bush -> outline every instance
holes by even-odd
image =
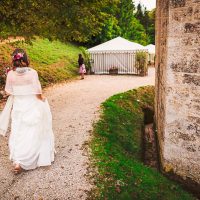
[[[137,52],[136,55],[136,67],[139,72],[139,75],[144,76],[148,74],[148,56],[147,52]]]

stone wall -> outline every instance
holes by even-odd
[[[188,178],[200,184],[200,0],[157,0],[157,28],[156,43],[157,48],[156,71],[156,119],[158,135],[161,151],[161,162],[165,171],[172,171],[184,178]]]

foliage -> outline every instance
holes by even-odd
[[[0,43],[0,90],[2,90],[5,84],[6,74],[6,70],[10,65],[10,60],[11,54],[14,49],[11,46],[11,48],[6,45],[1,45]]]
[[[108,3],[113,1],[107,0],[101,1],[95,0],[91,1],[81,0],[54,0],[50,1],[42,0],[21,0],[17,1],[7,0],[0,0],[0,26],[1,30],[0,34],[0,38],[10,36],[8,35],[17,36],[24,36],[29,38],[35,35],[40,36],[46,37],[50,39],[59,39],[62,41],[71,41],[86,42],[92,36],[97,35],[100,31],[104,21],[107,17],[106,13],[102,12],[102,10]]]
[[[146,75],[147,75],[148,67],[148,60],[147,56],[148,56],[147,52],[137,52],[136,55],[136,67],[139,71],[139,74],[143,76]]]
[[[118,24],[118,21],[115,16],[110,15],[107,19],[107,20],[104,21],[104,24],[101,30],[100,34],[98,34],[98,35],[94,37],[88,42],[89,46],[102,43],[112,39],[119,36],[121,34],[121,30]]]
[[[154,9],[151,11],[147,11],[145,7],[144,9],[140,3],[139,3],[137,7],[137,13],[136,11],[135,16],[140,22],[143,26],[148,37],[148,42],[146,43],[151,44],[155,44],[155,15],[156,9]]]
[[[101,9],[103,13],[106,13],[107,17],[104,21],[101,28],[100,33],[92,37],[91,40],[88,41],[87,45],[91,46],[105,42],[118,36],[121,34],[121,28],[119,27],[119,23],[117,17],[116,17],[119,12],[119,6],[120,0],[115,0],[111,1]]]
[[[135,7],[132,0],[106,0],[102,1],[96,0],[91,1],[83,0],[54,0],[50,1],[42,0],[18,0],[17,2],[10,0],[0,0],[0,26],[1,30],[0,34],[0,38],[5,38],[9,36],[24,36],[27,40],[35,36],[35,35],[51,39],[52,40],[58,39],[62,41],[74,41],[91,45],[98,44],[119,36],[121,36],[133,41],[146,45],[148,43],[154,43],[155,25],[155,12],[144,11],[142,7],[139,8],[135,15]]]
[[[5,70],[2,68],[0,68],[0,90],[4,88],[3,87],[5,84],[5,77],[6,79],[5,74]],[[0,97],[0,99],[1,99],[1,98]]]
[[[125,38],[145,45],[146,43],[146,34],[144,34],[144,29],[143,27],[134,15],[133,15],[135,8],[134,4],[132,0],[121,0],[119,5],[120,9],[120,11],[118,17],[119,25],[121,29],[121,36]]]
[[[102,26],[100,34],[99,34],[92,38],[92,40],[89,40],[88,44],[91,45],[98,44],[104,42],[105,42],[118,36],[120,36],[143,45],[146,45],[150,43],[154,43],[155,41],[155,10],[153,11],[148,11],[141,6],[141,4],[138,5],[137,9],[135,8],[134,3],[132,0],[116,0],[115,3],[111,3],[106,6],[103,10],[109,17],[104,21],[104,25]]]
[[[11,64],[10,59],[11,59],[10,55],[16,47],[24,48],[27,52],[28,55],[31,62],[30,66],[34,68],[38,71],[42,85],[46,86],[50,84],[60,82],[68,79],[74,77],[77,73],[77,61],[78,55],[81,51],[78,47],[69,43],[65,44],[58,41],[52,41],[52,42],[47,39],[42,39],[38,38],[31,43],[33,44],[29,44],[20,42],[9,44],[0,45],[0,70],[4,72],[6,67]],[[5,84],[3,80],[1,86]]]
[[[149,19],[148,21],[147,30],[147,34],[148,34],[150,39],[149,42],[151,44],[155,44],[155,25],[156,13],[156,9],[152,9],[154,10],[148,12]]]
[[[44,34],[45,29],[49,28],[52,24],[51,25],[51,20],[48,20],[48,18],[47,13],[52,14],[50,11],[48,1],[43,0],[39,1],[31,0],[26,1],[24,0],[20,0],[16,2],[11,0],[2,0],[0,3],[0,17],[1,19],[0,24],[1,30],[0,37],[6,37],[12,34],[12,36],[16,36],[21,35],[29,37],[35,35],[39,35]]]
[[[143,165],[141,161],[141,155],[142,151],[141,144],[141,127],[143,123],[143,117],[142,106],[147,105],[153,107],[154,101],[154,87],[148,86],[113,96],[102,104],[103,112],[99,121],[94,125],[94,135],[90,145],[92,150],[92,159],[95,169],[97,166],[98,172],[93,176],[96,187],[90,193],[90,199],[99,200],[97,199],[122,200],[133,200],[131,199],[144,200],[148,199],[151,200],[159,199],[168,200],[189,200],[194,199],[191,195],[184,191],[174,182],[170,181],[155,170]]]

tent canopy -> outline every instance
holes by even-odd
[[[145,47],[137,43],[132,42],[125,39],[121,37],[116,37],[118,38],[115,38],[102,44],[101,44],[87,50],[91,53],[92,52],[112,51],[127,51],[144,50],[148,50]]]
[[[150,54],[155,54],[155,45],[151,44],[150,44],[145,47],[148,51]]]

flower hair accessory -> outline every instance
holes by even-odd
[[[13,61],[20,60],[22,57],[23,59],[24,54],[22,53],[18,53],[13,56]]]

